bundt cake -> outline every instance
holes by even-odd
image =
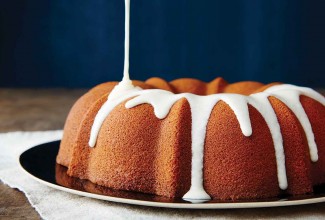
[[[284,194],[295,195],[312,193],[314,187],[325,183],[325,98],[310,88],[275,83],[266,85],[256,82],[242,82],[229,84],[221,78],[217,78],[208,84],[195,79],[178,79],[169,83],[159,78],[151,78],[145,82],[129,80],[129,30],[130,0],[125,0],[125,43],[124,76],[120,83],[110,82],[96,86],[78,100],[71,110],[66,121],[63,137],[57,159],[57,163],[66,166],[68,175],[88,180],[99,185],[115,189],[133,191],[171,197],[182,197],[188,200],[208,200],[212,198],[222,200],[254,199],[276,197]]]
[[[233,200],[277,197],[285,194],[294,195],[313,193],[313,187],[325,183],[325,97],[309,88],[276,83],[266,85],[256,82],[242,82],[229,84],[221,78],[217,78],[208,84],[195,79],[180,79],[169,82],[159,78],[152,78],[144,82],[133,81],[134,87],[127,77],[121,83],[111,82],[101,84],[92,89],[79,99],[72,108],[66,121],[63,137],[57,159],[57,163],[67,166],[67,175],[89,180],[94,183],[111,188],[188,199],[209,200],[207,199]]]

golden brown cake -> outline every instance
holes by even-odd
[[[109,96],[118,82],[103,83],[90,90],[75,103],[67,118],[57,160],[58,163],[67,167],[69,176],[87,179],[94,183],[115,189],[134,191],[171,197],[182,197],[186,199],[212,199],[229,200],[267,198],[280,196],[284,194],[295,195],[313,193],[313,187],[325,183],[325,100],[323,96],[308,88],[276,83],[266,85],[256,82],[242,82],[229,84],[221,78],[217,78],[208,84],[195,79],[179,79],[169,82],[159,78],[151,78],[145,82],[133,81],[137,89],[122,95]]]

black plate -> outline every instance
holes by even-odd
[[[117,202],[140,205],[153,206],[159,207],[204,209],[219,208],[244,208],[267,207],[294,205],[308,204],[312,203],[325,202],[325,186],[315,188],[315,193],[310,195],[278,198],[270,199],[242,201],[238,202],[214,200],[206,201],[193,201],[191,202],[183,200],[180,198],[170,198],[135,192],[116,190],[94,184],[87,180],[83,180],[68,176],[66,173],[67,168],[56,163],[56,157],[59,149],[60,141],[55,141],[36,146],[27,150],[20,155],[19,161],[23,169],[36,180],[44,184],[54,188],[76,194],[93,198]]]

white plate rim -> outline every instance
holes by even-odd
[[[166,208],[185,209],[232,209],[255,208],[280,207],[285,206],[289,206],[304,205],[325,202],[325,196],[323,197],[311,198],[292,200],[263,201],[259,202],[250,202],[212,203],[181,203],[163,202],[159,202],[140,200],[124,198],[114,197],[76,190],[54,184],[41,179],[33,175],[26,170],[24,168],[19,159],[22,154],[28,150],[43,144],[38,144],[38,145],[31,147],[20,153],[18,157],[18,163],[23,172],[33,179],[42,184],[55,189],[77,195],[90,198],[113,202],[120,203],[135,205],[154,207]]]

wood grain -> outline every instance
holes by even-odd
[[[64,125],[65,119],[72,105],[86,90],[84,89],[75,90],[59,89],[0,89],[0,132],[18,131],[16,130],[25,131],[49,130],[62,129]],[[23,193],[16,189],[13,189],[0,182],[0,219],[40,219],[39,215],[27,200]]]

